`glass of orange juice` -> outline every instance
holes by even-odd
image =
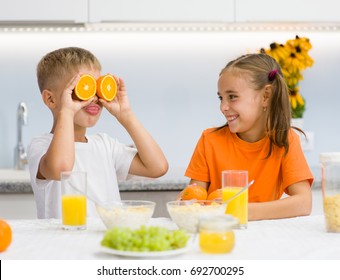
[[[248,184],[248,170],[226,170],[222,172],[222,195],[223,201],[227,200],[231,197],[238,192]],[[239,220],[239,228],[243,229],[247,229],[248,217],[248,189],[228,203],[226,210],[226,214],[230,214]]]
[[[61,183],[62,195],[61,199],[62,207],[62,225],[63,229],[70,230],[81,230],[86,229],[86,207],[87,176],[86,172],[78,171],[74,171],[70,172],[61,172]]]

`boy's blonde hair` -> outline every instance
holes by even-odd
[[[91,69],[101,70],[101,65],[98,59],[88,50],[76,47],[68,47],[64,48],[58,49],[47,54],[41,59],[37,66],[37,77],[39,88],[41,92],[46,89],[53,91],[57,90],[61,83],[65,83],[69,80],[76,74],[80,67],[85,66]]]

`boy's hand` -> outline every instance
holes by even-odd
[[[115,78],[117,85],[117,92],[116,96],[112,101],[108,102],[105,100],[100,98],[99,100],[108,111],[119,120],[121,120],[125,115],[126,114],[130,112],[131,110],[127,95],[125,84],[123,80],[123,79],[113,76]]]
[[[72,97],[73,91],[76,85],[80,78],[80,76],[78,73],[77,75],[73,77],[69,83],[66,86],[61,96],[61,110],[64,109],[72,111],[75,115],[79,110],[88,105],[92,102],[95,97],[92,98],[86,101],[76,100],[75,101]]]

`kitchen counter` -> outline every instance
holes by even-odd
[[[164,206],[169,201],[175,200],[178,194],[188,183],[189,179],[183,176],[185,169],[173,169],[164,176],[160,178],[154,179],[136,177],[132,180],[125,181],[119,184],[121,199],[126,200],[150,200],[156,202],[154,217],[169,217],[168,212]],[[32,190],[28,171],[20,171],[8,169],[0,169],[0,216],[6,219],[31,219],[36,218],[36,206]],[[321,185],[320,181],[316,181],[313,185],[313,212],[322,213],[320,210],[322,206]]]
[[[184,172],[180,174],[179,171],[174,171],[160,178],[154,179],[145,178],[141,177],[135,177],[132,179],[119,183],[119,187],[120,191],[125,192],[134,191],[132,192],[141,191],[178,191],[183,189],[188,183],[189,179],[183,176]],[[0,169],[0,193],[32,193],[32,190],[28,171],[24,171],[8,169]]]
[[[121,192],[155,191],[177,191],[181,190],[189,183],[189,179],[183,176],[184,170],[180,169],[176,169],[169,172],[161,178],[154,179],[139,177],[135,177],[132,179],[119,183],[119,188]],[[15,170],[9,169],[0,169],[0,193],[32,193],[32,190],[28,171]],[[321,182],[316,180],[313,185],[313,189],[321,189]]]
[[[0,169],[0,193],[32,193],[32,187],[31,189],[30,179],[28,171],[24,170],[4,169]]]
[[[176,179],[168,180],[164,179],[148,180],[144,180],[138,179],[140,180],[131,180],[119,183],[119,188],[121,192],[138,191],[177,191],[181,190],[188,184],[189,180],[185,179]],[[21,181],[0,181],[0,193],[33,193],[31,186],[30,181]]]
[[[138,177],[119,183],[121,199],[128,200],[133,200],[137,199],[142,200],[150,200],[156,202],[156,206],[154,216],[157,217],[169,216],[166,210],[163,206],[168,201],[175,200],[177,195],[188,183],[189,179],[183,176],[184,171],[179,169],[170,171],[164,176],[160,178],[154,179]],[[23,171],[10,169],[0,169],[0,216],[9,219],[30,219],[36,217],[36,207],[33,193],[30,181],[28,170]]]

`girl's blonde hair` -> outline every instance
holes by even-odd
[[[46,89],[51,90],[57,90],[60,85],[61,84],[72,78],[72,76],[76,74],[80,67],[85,66],[96,69],[100,71],[101,69],[101,65],[97,58],[89,51],[81,48],[75,47],[69,47],[65,48],[58,49],[47,54],[41,59],[37,66],[37,76],[39,88],[41,92]]]
[[[269,139],[270,139],[270,147],[267,156],[268,157],[272,154],[273,145],[285,148],[285,155],[289,149],[289,143],[288,134],[290,129],[291,115],[289,96],[289,90],[283,76],[280,65],[271,57],[269,55],[260,53],[261,54],[250,54],[244,55],[228,63],[224,69],[220,73],[220,75],[227,71],[237,71],[238,74],[243,75],[245,79],[254,90],[260,90],[269,84],[272,86],[272,94],[270,98],[266,123],[266,127]]]

